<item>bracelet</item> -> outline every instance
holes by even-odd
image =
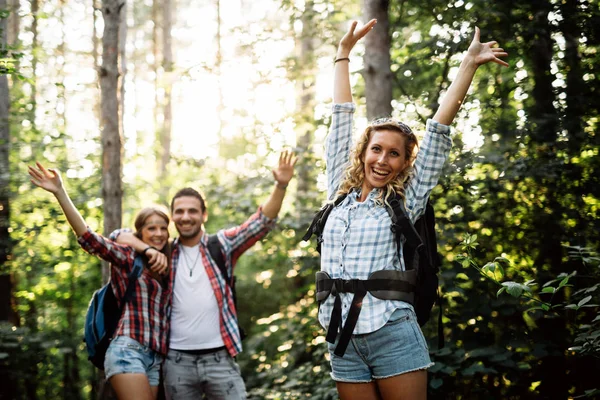
[[[151,249],[157,250],[158,251],[155,247],[151,246],[149,246],[143,250],[142,253],[143,256],[146,256],[147,251]]]
[[[286,190],[286,189],[288,185],[288,184],[283,185],[278,182],[276,182],[276,187],[282,190]]]
[[[350,59],[347,57],[343,58],[339,58],[334,60],[334,64],[338,62],[339,61],[348,61],[349,63]]]

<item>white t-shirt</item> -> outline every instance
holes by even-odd
[[[224,346],[220,330],[220,310],[211,284],[203,263],[199,245],[189,247],[179,244],[180,252],[175,277],[171,318],[170,348],[178,350],[196,350],[214,348]]]

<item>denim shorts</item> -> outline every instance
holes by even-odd
[[[159,380],[160,368],[163,360],[162,356],[146,346],[144,346],[132,338],[125,336],[118,336],[112,340],[107,350],[104,364],[106,380],[117,374],[134,373],[146,374],[148,378],[150,386],[159,386]]]
[[[332,379],[339,382],[358,383],[367,383],[377,379],[381,379],[419,370],[427,369],[433,365],[429,357],[427,344],[412,309],[397,309],[386,324],[375,332],[359,335],[352,335],[350,343],[343,357],[337,356],[333,353],[339,339],[339,333],[334,344],[328,343],[332,371],[331,375]]]

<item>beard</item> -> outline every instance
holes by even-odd
[[[194,227],[190,230],[186,232],[181,231],[179,227],[175,226],[178,232],[180,237],[184,239],[191,239],[197,237],[202,230],[201,224],[200,226]]]

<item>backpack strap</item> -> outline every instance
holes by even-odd
[[[398,254],[402,244],[402,236],[406,239],[403,249],[405,266],[405,270],[411,270],[419,266],[419,255],[424,247],[422,240],[410,219],[406,210],[403,199],[398,194],[394,198],[389,201],[389,207],[385,206],[392,221],[391,231],[395,234],[397,244]]]
[[[218,267],[228,286],[232,287],[232,280],[226,268],[226,264],[225,259],[220,242],[216,233],[213,235],[209,235],[207,243],[207,247],[211,256],[216,263]]]
[[[234,304],[237,313],[237,296],[235,288],[235,276],[229,274],[226,267],[226,261],[223,253],[221,244],[216,233],[208,236],[207,247],[209,252],[211,256],[217,265],[221,273],[224,278],[226,283],[230,288],[232,295]],[[244,329],[239,326],[239,320],[238,322],[238,329],[242,340],[246,337],[246,333]]]
[[[141,255],[137,255],[134,260],[134,264],[131,271],[128,275],[128,284],[125,292],[121,300],[121,313],[122,313],[134,290],[136,280],[138,279],[142,272],[144,265],[143,259]]]
[[[342,202],[347,196],[347,194],[342,194],[336,198],[333,202],[329,202],[324,205],[315,216],[308,229],[302,239],[304,241],[309,240],[313,234],[317,236],[317,244],[316,249],[319,253],[321,252],[322,234],[328,217],[332,210]]]

